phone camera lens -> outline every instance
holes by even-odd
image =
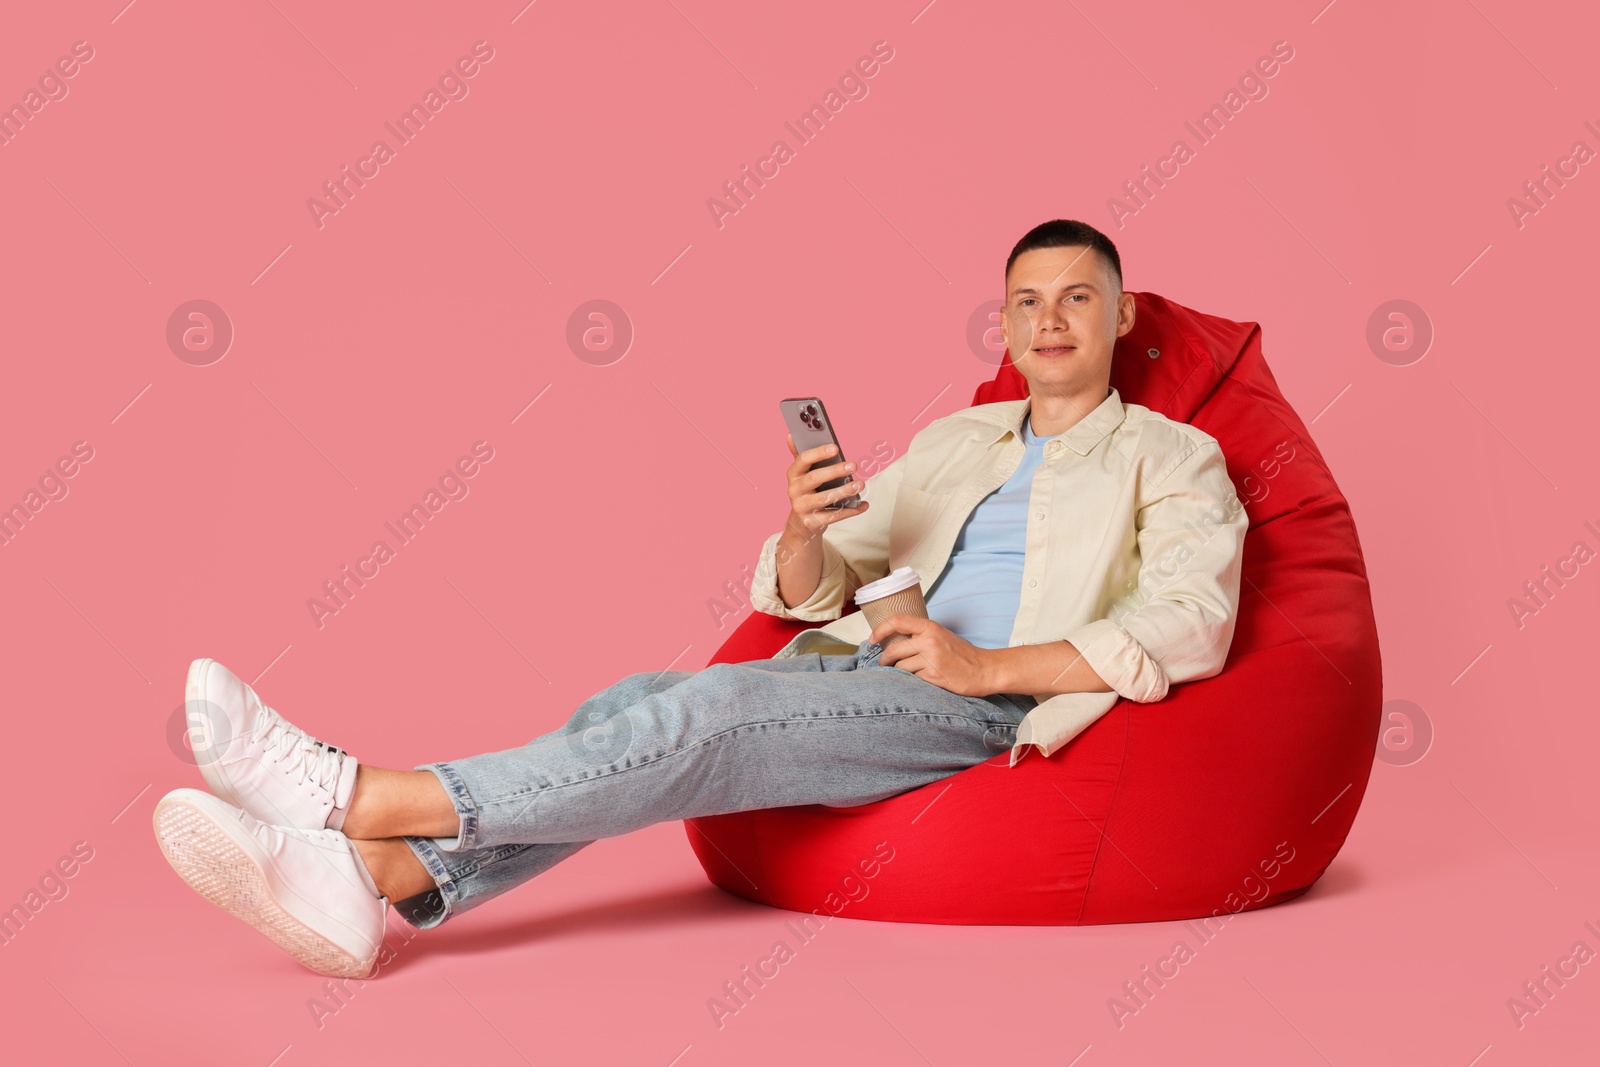
[[[815,404],[806,404],[800,411],[800,418],[804,425],[813,430],[820,430],[824,427]]]

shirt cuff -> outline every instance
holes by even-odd
[[[843,558],[835,547],[824,539],[821,543],[823,556],[821,575],[816,589],[808,599],[791,608],[784,604],[778,584],[777,553],[782,532],[769,535],[763,545],[751,586],[751,604],[756,610],[779,618],[812,622],[826,622],[842,617],[844,580],[842,573],[844,565]]]
[[[1118,695],[1134,701],[1147,703],[1162,700],[1168,693],[1169,679],[1156,662],[1127,630],[1111,619],[1099,619],[1077,628],[1065,637],[1095,671]]]

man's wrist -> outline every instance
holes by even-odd
[[[985,679],[984,688],[988,690],[988,695],[1013,692],[1014,670],[1013,666],[1015,654],[1011,648],[989,648],[980,650],[980,657],[984,661]]]
[[[780,534],[776,547],[791,556],[807,550],[817,544],[818,534],[801,525],[797,526],[792,517],[786,523]]]

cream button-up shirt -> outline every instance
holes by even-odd
[[[1020,603],[1009,645],[1069,641],[1114,691],[1028,694],[1040,702],[1021,721],[1009,761],[1014,766],[1031,744],[1048,758],[1123,698],[1145,703],[1164,699],[1171,684],[1214,676],[1223,668],[1235,627],[1247,517],[1216,439],[1137,404],[1124,404],[1113,387],[1103,402],[1071,428],[1049,440],[1031,483]],[[866,512],[826,526],[821,539],[823,562],[819,586],[805,602],[786,608],[776,583],[779,532],[765,540],[755,572],[750,601],[757,610],[782,618],[828,623],[796,634],[773,658],[852,652],[872,631],[861,611],[842,614],[857,588],[905,565],[917,570],[924,595],[943,571],[961,527],[978,503],[1008,480],[1026,452],[1021,432],[1032,398],[973,406],[936,420],[913,436],[906,452],[867,480],[861,494],[873,504]]]

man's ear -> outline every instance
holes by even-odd
[[[1117,333],[1118,338],[1124,336],[1133,328],[1136,317],[1136,304],[1135,299],[1131,293],[1123,292],[1119,298],[1119,317]]]

